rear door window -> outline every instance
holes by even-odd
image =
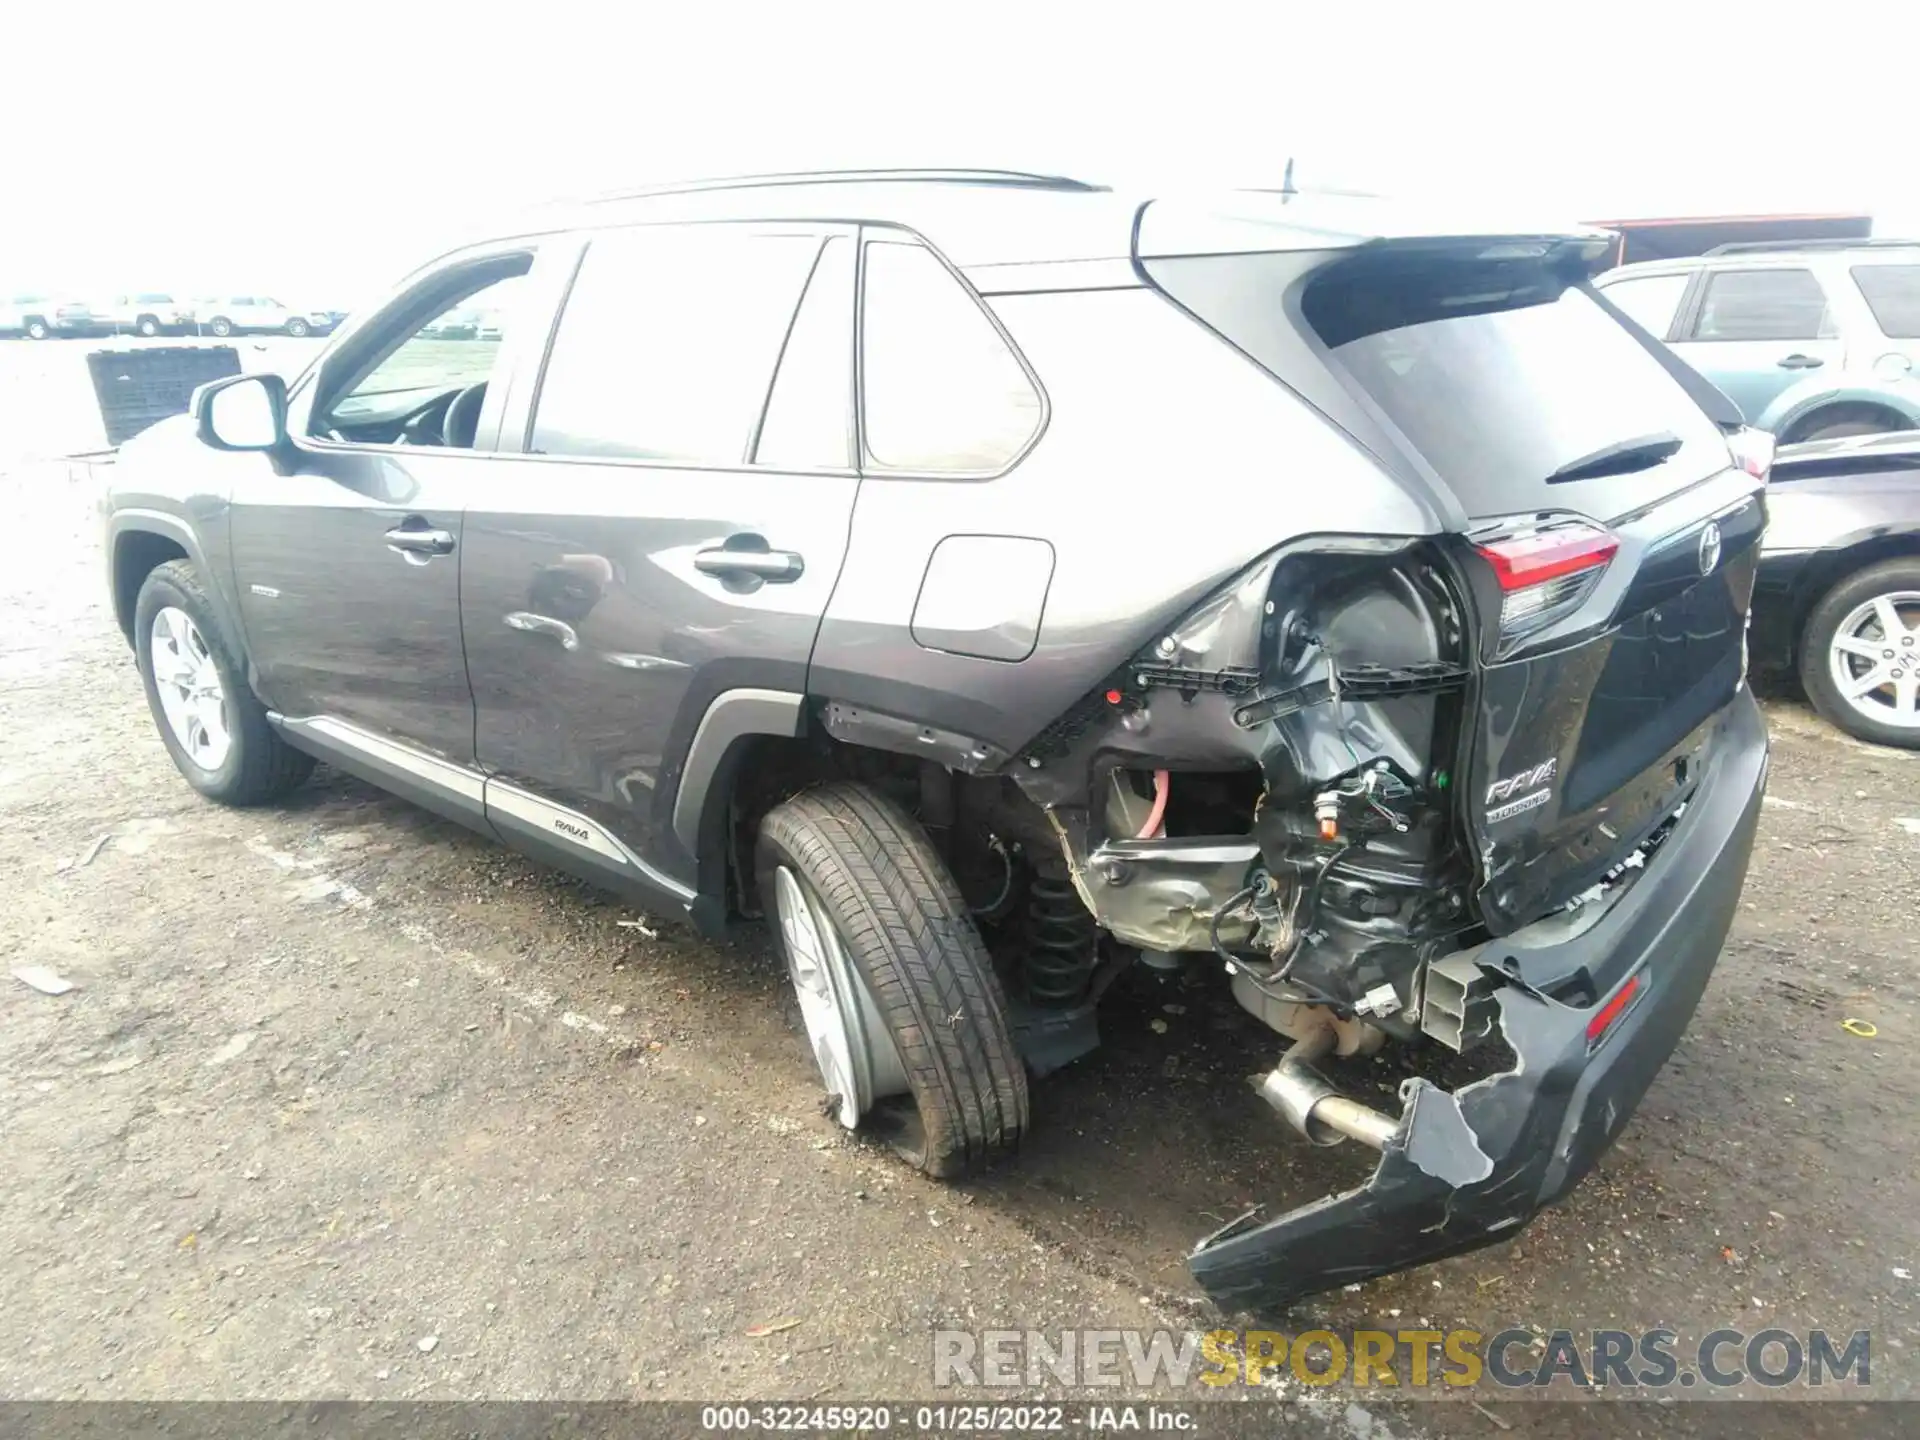
[[[1601,291],[1609,301],[1657,339],[1666,340],[1690,279],[1687,274],[1637,277],[1604,286]]]
[[[854,284],[854,241],[843,235],[828,239],[819,257],[783,349],[754,454],[754,464],[790,470],[851,468]]]
[[[1890,338],[1920,338],[1920,264],[1873,264],[1853,267],[1851,273],[1883,334]]]
[[[1783,341],[1828,338],[1833,334],[1825,293],[1811,270],[1791,268],[1722,269],[1708,275],[1699,311],[1687,339],[1699,341]]]
[[[1043,403],[1034,381],[982,304],[936,255],[918,243],[871,240],[865,250],[862,358],[865,446],[872,469],[990,476],[1011,464],[1034,438],[1043,417]]]
[[[738,466],[746,464],[778,360],[823,242],[818,235],[722,226],[644,227],[598,236],[590,243],[560,317],[535,407],[529,448],[538,453],[687,465]]]

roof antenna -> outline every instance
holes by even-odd
[[[1294,184],[1293,176],[1294,172],[1294,157],[1289,156],[1285,166],[1280,193],[1283,204],[1287,203],[1289,198],[1299,193]]]

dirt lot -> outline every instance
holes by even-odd
[[[0,485],[11,550],[0,578],[0,1148],[0,1397],[911,1397],[930,1393],[929,1328],[1210,1325],[1182,1259],[1193,1238],[1257,1200],[1288,1207],[1352,1182],[1361,1154],[1311,1150],[1282,1129],[1244,1083],[1277,1049],[1215,982],[1125,988],[1107,1007],[1105,1051],[1036,1087],[1034,1141],[1018,1167],[959,1189],[922,1182],[827,1122],[782,975],[757,936],[718,949],[662,923],[651,935],[614,901],[327,770],[285,809],[237,813],[203,803],[177,778],[152,728],[128,651],[107,613],[85,472],[14,461]],[[1290,1325],[1413,1327],[1871,1328],[1875,1394],[1916,1394],[1920,1076],[1910,1058],[1920,992],[1906,890],[1920,852],[1915,760],[1845,741],[1792,699],[1772,699],[1773,789],[1737,930],[1690,1031],[1617,1148],[1570,1202],[1504,1246],[1301,1307]],[[1336,1433],[1494,1433],[1466,1405],[1407,1406],[1281,1389]],[[0,400],[0,454],[31,455],[21,381]],[[67,361],[85,376],[79,348],[3,346],[0,372]],[[79,987],[56,999],[10,977],[20,964],[51,966]],[[1791,1412],[1767,1409],[1749,1432],[1807,1433]],[[1841,1029],[1846,1017],[1872,1020],[1874,1040]]]

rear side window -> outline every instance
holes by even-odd
[[[1629,279],[1604,286],[1602,292],[1609,301],[1657,339],[1667,339],[1690,277],[1684,274],[1651,276]]]
[[[562,311],[537,400],[529,445],[537,453],[697,465],[738,466],[746,462],[779,357],[822,244],[819,236],[719,227],[636,228],[592,240]]]
[[[1853,267],[1851,273],[1883,334],[1891,338],[1920,338],[1920,264],[1877,264]]]
[[[1771,269],[1719,270],[1708,275],[1698,316],[1688,338],[1701,341],[1763,341],[1808,340],[1832,336],[1826,297],[1816,277],[1806,269]]]
[[[862,351],[865,440],[870,463],[878,469],[982,475],[1002,471],[1030,443],[1042,422],[1042,400],[1025,367],[976,298],[929,249],[913,243],[876,241],[866,244]]]

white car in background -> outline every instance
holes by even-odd
[[[334,321],[329,312],[295,310],[272,298],[257,296],[238,296],[197,301],[195,308],[199,327],[202,333],[223,337],[243,333],[280,333],[296,337],[327,333]]]
[[[116,332],[129,332],[148,337],[172,333],[190,333],[195,323],[195,314],[192,303],[165,293],[147,292],[117,296],[92,308],[97,321],[111,326]]]
[[[53,296],[25,294],[0,299],[0,334],[18,334],[35,341],[61,336],[95,333],[105,328],[107,322],[96,315],[92,307],[83,302]]]

